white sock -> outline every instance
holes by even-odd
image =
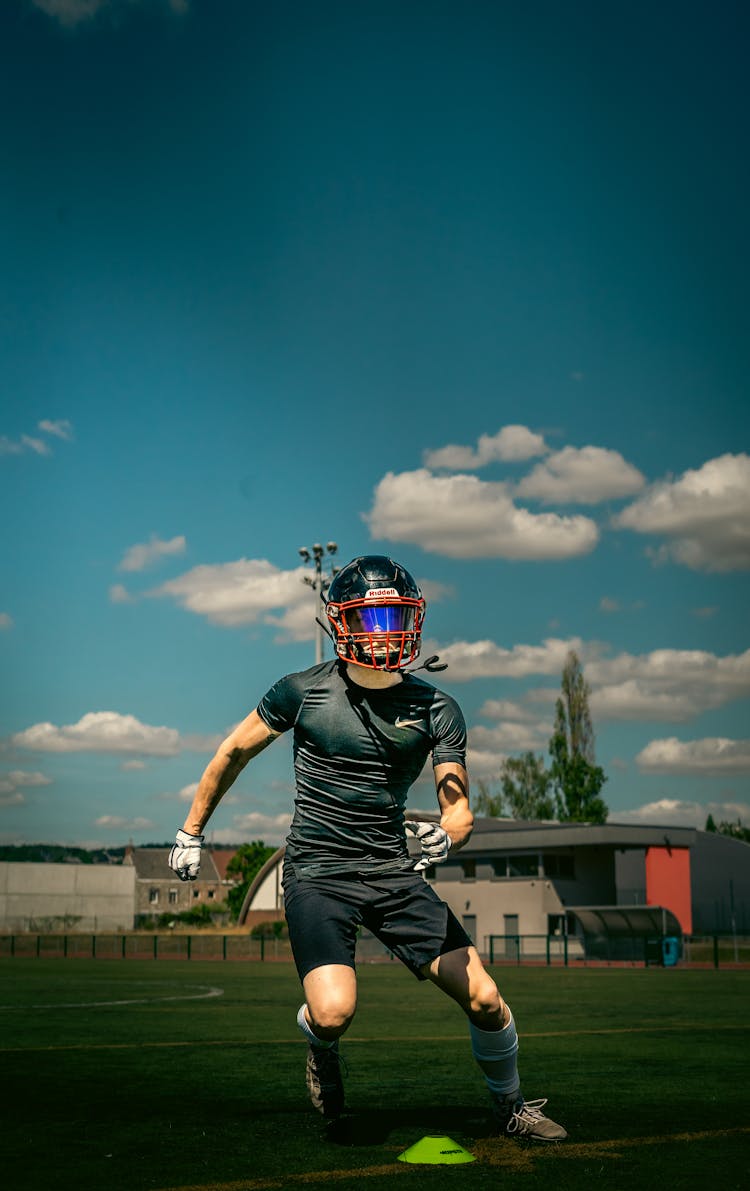
[[[327,1041],[319,1039],[312,1030],[307,1020],[306,1011],[306,1003],[302,1003],[297,1015],[297,1024],[302,1032],[311,1044],[319,1048],[329,1048],[334,1045],[334,1041]]]
[[[469,1024],[473,1056],[484,1074],[490,1091],[503,1095],[510,1095],[519,1091],[520,1083],[516,1057],[519,1045],[514,1021],[511,1013],[509,1023],[499,1031],[488,1031],[479,1029],[471,1021]]]

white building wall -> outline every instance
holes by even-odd
[[[135,869],[131,866],[0,862],[0,928],[12,931],[56,930],[81,931],[133,929],[135,909]]]
[[[437,881],[433,883],[436,892],[449,906],[460,922],[467,916],[476,916],[475,942],[482,953],[488,950],[487,941],[490,935],[500,936],[506,934],[505,915],[516,915],[518,919],[518,934],[545,936],[538,941],[540,953],[545,951],[548,928],[548,914],[564,914],[565,910],[552,883],[542,878],[523,879],[515,878],[508,880],[487,880]]]
[[[249,911],[266,910],[276,911],[283,908],[283,894],[281,885],[282,867],[281,861],[272,867],[257,889],[249,907]]]

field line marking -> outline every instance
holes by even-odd
[[[413,1165],[403,1164],[394,1159],[392,1163],[377,1166],[359,1167],[352,1169],[336,1169],[321,1171],[303,1172],[276,1177],[234,1180],[227,1182],[213,1182],[198,1184],[191,1184],[159,1189],[159,1191],[265,1191],[278,1188],[285,1188],[292,1184],[318,1183],[353,1178],[413,1173],[419,1168]]]
[[[645,1145],[653,1146],[668,1143],[689,1143],[750,1133],[750,1127],[739,1126],[726,1129],[678,1133],[635,1138],[609,1139],[587,1143],[561,1143],[531,1150],[500,1138],[482,1139],[470,1144],[470,1150],[480,1164],[533,1172],[536,1159],[549,1160],[618,1156],[622,1150]],[[335,1181],[349,1178],[372,1177],[405,1173],[425,1168],[419,1165],[401,1164],[395,1159],[385,1165],[286,1174],[282,1177],[257,1178],[164,1187],[159,1191],[270,1191],[292,1185]]]
[[[524,1031],[523,1038],[577,1037],[587,1035],[611,1035],[680,1032],[687,1030],[714,1033],[720,1031],[748,1032],[750,1024],[713,1024],[702,1026],[691,1023],[685,1025],[612,1028],[581,1030],[539,1032]],[[22,1053],[56,1051],[89,1050],[160,1049],[192,1047],[195,1043],[182,1040],[168,1041],[142,1041],[130,1043],[81,1043],[60,1045],[0,1047],[0,1053]],[[373,1044],[387,1042],[397,1043],[410,1042],[442,1043],[455,1042],[466,1043],[468,1035],[459,1035],[354,1037],[345,1039],[346,1044]],[[200,1047],[243,1047],[291,1045],[300,1046],[304,1044],[304,1038],[278,1038],[249,1040],[245,1039],[201,1040]]]
[[[76,1003],[62,1003],[19,1005],[0,1005],[0,1011],[12,1011],[25,1010],[83,1008],[118,1006],[142,1004],[154,1004],[167,1001],[179,1001],[214,998],[224,995],[224,989],[216,987],[199,985],[193,986],[205,990],[198,993],[159,995],[161,996]]]
[[[641,1137],[630,1137],[577,1143],[570,1140],[557,1144],[534,1148],[532,1152],[525,1146],[521,1152],[528,1157],[544,1159],[582,1159],[619,1157],[623,1151],[637,1147],[670,1144],[681,1144],[715,1140],[721,1138],[741,1137],[750,1133],[750,1126],[736,1126],[720,1129],[682,1132]],[[497,1139],[479,1138],[470,1148],[479,1162],[491,1165],[514,1165],[502,1159],[510,1157],[507,1149],[497,1149]]]

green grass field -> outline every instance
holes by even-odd
[[[4,1025],[2,1051],[2,1183],[11,1191],[74,1187],[82,1191],[246,1191],[330,1183],[342,1191],[384,1191],[395,1175],[404,1189],[515,1187],[523,1191],[593,1187],[744,1188],[750,1183],[749,972],[642,969],[492,969],[518,1020],[523,1088],[527,1097],[549,1096],[549,1113],[569,1129],[570,1140],[555,1146],[493,1138],[484,1083],[471,1057],[464,1017],[452,1003],[394,963],[361,966],[359,1014],[346,1040],[348,1115],[336,1128],[327,1127],[307,1103],[304,1081],[305,1045],[295,1027],[295,1013],[302,997],[291,964],[17,959],[0,961],[0,1011]],[[473,1165],[417,1166],[398,1162],[397,1155],[422,1137],[447,1134],[477,1157]]]

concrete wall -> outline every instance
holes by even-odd
[[[729,932],[734,929],[740,934],[750,933],[750,845],[727,836],[712,833],[698,832],[696,844],[691,853],[692,896],[693,906],[693,933]]]
[[[283,910],[283,893],[281,885],[281,880],[283,864],[280,862],[272,866],[256,890],[251,903],[250,911],[272,911],[276,913]]]
[[[0,862],[0,929],[11,931],[38,931],[65,930],[70,932],[133,929],[135,908],[135,869],[128,866]]]
[[[476,917],[474,941],[481,952],[487,949],[487,940],[490,935],[504,935],[506,931],[505,915],[518,916],[518,934],[547,936],[548,930],[548,915],[565,913],[553,881],[544,878],[482,879],[453,879],[441,880],[442,869],[438,867],[436,880],[430,881],[436,892],[448,905],[461,923],[468,917]],[[544,940],[539,940],[540,952],[545,950]]]

